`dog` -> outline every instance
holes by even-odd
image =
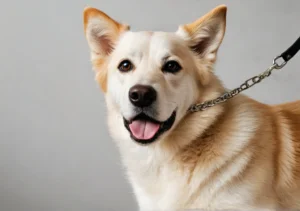
[[[191,23],[179,25],[176,32],[144,31],[132,32],[128,24],[119,22],[97,8],[87,7],[83,11],[84,32],[90,51],[91,61],[97,82],[105,96],[107,111],[107,122],[110,134],[120,152],[121,159],[126,169],[126,174],[134,192],[140,210],[180,210],[201,209],[210,210],[227,209],[242,210],[263,209],[267,210],[286,209],[300,209],[300,101],[291,102],[278,105],[267,105],[241,94],[225,102],[200,112],[187,112],[191,105],[214,99],[223,94],[226,90],[221,81],[214,73],[217,54],[225,33],[227,8],[224,4],[213,9],[205,15]]]

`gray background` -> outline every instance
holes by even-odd
[[[124,175],[117,150],[109,137],[105,121],[105,106],[101,92],[94,80],[94,75],[91,69],[87,44],[83,34],[82,11],[86,4],[102,9],[116,19],[131,24],[133,30],[154,30],[175,31],[179,24],[193,21],[219,4],[226,3],[228,7],[227,32],[222,46],[220,50],[216,73],[222,78],[226,86],[230,88],[237,86],[247,78],[259,73],[271,64],[273,57],[287,48],[299,36],[300,4],[299,0],[279,1],[270,0],[230,1],[171,0],[167,1],[101,0],[59,0],[46,1],[36,0],[6,1],[1,4],[0,11],[1,34],[0,39],[0,201],[0,211],[65,210],[136,210],[137,207],[130,187]],[[249,96],[266,103],[279,103],[299,99],[300,55],[298,55],[280,72],[276,72],[270,79],[246,92]]]

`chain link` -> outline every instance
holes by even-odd
[[[212,100],[206,101],[202,103],[192,105],[188,110],[188,111],[192,112],[203,111],[218,104],[225,102],[230,99],[237,95],[245,90],[246,90],[258,83],[259,83],[264,79],[270,76],[271,75],[273,70],[276,69],[280,69],[287,63],[278,64],[277,61],[280,57],[281,56],[277,56],[273,61],[273,64],[261,74],[253,77],[247,80],[237,88],[234,89],[226,92],[217,98],[216,98]]]

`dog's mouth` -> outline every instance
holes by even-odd
[[[166,121],[162,122],[156,120],[143,113],[140,114],[136,116],[136,117],[129,121],[124,118],[124,124],[126,128],[130,133],[132,139],[141,144],[149,144],[154,142],[161,135],[172,127],[175,121],[176,116],[176,112],[175,110],[172,114]]]

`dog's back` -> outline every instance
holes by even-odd
[[[296,102],[291,102],[273,106],[275,114],[276,122],[276,130],[278,134],[277,151],[276,155],[277,165],[277,187],[276,185],[277,192],[282,204],[285,206],[300,207],[300,193],[299,189],[300,185],[300,101],[294,101]]]
[[[300,100],[298,101],[297,101],[281,104],[274,106],[274,108],[282,111],[286,111],[292,114],[298,115],[297,116],[299,119],[300,111]]]

